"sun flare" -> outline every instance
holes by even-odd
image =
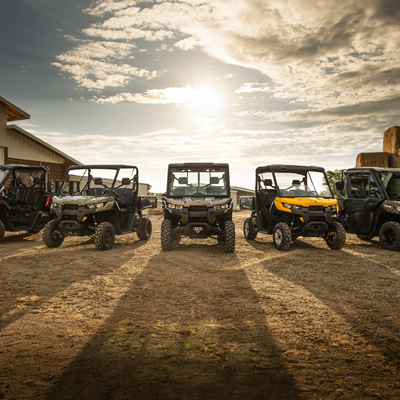
[[[214,118],[220,116],[223,110],[223,106],[224,100],[222,95],[217,91],[213,89],[206,88],[202,89],[194,89],[188,103],[188,107],[191,113],[205,117]]]

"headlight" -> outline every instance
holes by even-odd
[[[331,211],[331,212],[336,213],[337,213],[337,207],[336,205],[332,205],[328,207]]]
[[[214,208],[215,210],[226,209],[229,207],[229,204],[223,204],[221,205],[214,205]]]
[[[297,210],[297,211],[302,209],[302,206],[301,205],[297,205],[288,203],[282,203],[283,207],[290,209]]]
[[[107,204],[103,202],[102,203],[98,203],[90,204],[87,205],[87,208],[92,209],[96,208],[96,209],[104,207]]]
[[[167,207],[171,209],[181,210],[183,207],[182,205],[170,204],[168,202]]]
[[[52,207],[56,207],[60,206],[60,203],[54,202],[52,202]]]
[[[229,206],[229,204],[224,204],[222,205],[221,206],[222,209],[227,209]]]

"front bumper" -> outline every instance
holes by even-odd
[[[178,236],[186,236],[192,238],[206,238],[215,235],[224,235],[224,231],[217,226],[213,226],[207,223],[203,222],[192,222],[194,223],[189,223],[184,226],[179,226],[173,230],[173,234]]]

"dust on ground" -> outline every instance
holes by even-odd
[[[236,252],[227,255],[215,239],[199,240],[182,239],[172,252],[161,252],[160,235],[161,215],[152,215],[153,233],[149,241],[140,241],[135,234],[118,236],[113,250],[100,252],[90,238],[67,238],[59,249],[49,249],[44,246],[40,234],[7,234],[0,246],[0,399],[276,399],[337,399],[400,398],[400,278],[399,253],[383,250],[377,240],[363,242],[348,234],[345,247],[339,251],[331,251],[322,239],[297,239],[288,252],[275,251],[271,236],[259,234],[255,241],[244,241],[242,227],[248,211],[234,212],[236,231]]]

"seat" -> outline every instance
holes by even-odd
[[[132,211],[133,203],[133,190],[129,188],[116,188],[115,191],[118,197],[117,198],[117,202],[120,208],[120,211],[125,214],[130,212]]]

